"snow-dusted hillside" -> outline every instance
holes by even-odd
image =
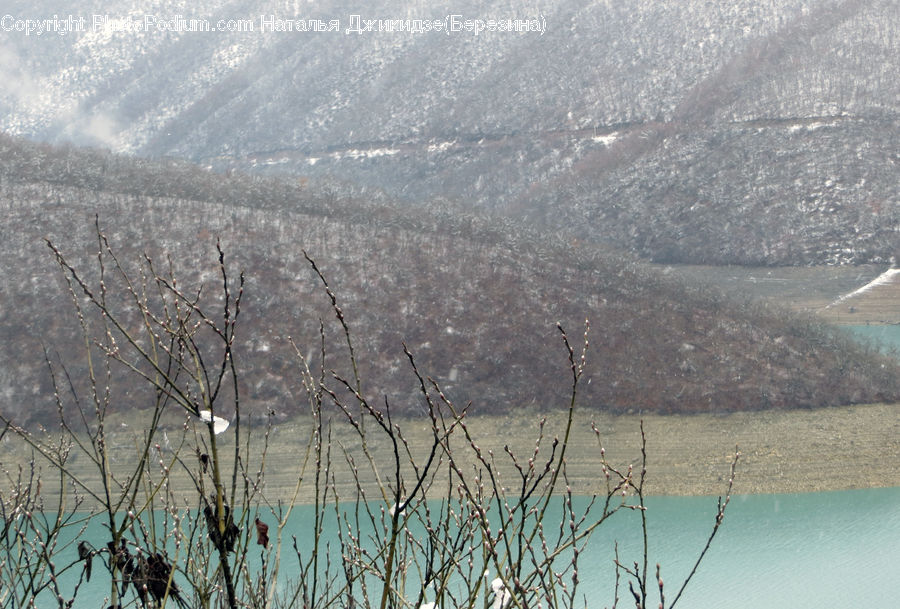
[[[445,198],[663,260],[784,264],[886,260],[897,246],[900,116],[900,5],[894,0],[790,0],[715,2],[696,0],[518,2],[483,0],[426,3],[419,0],[368,2],[362,8],[335,1],[239,0],[190,3],[182,0],[130,1],[8,1],[0,34],[0,131],[51,142],[71,141],[140,155],[184,157],[224,170],[231,168],[356,183],[414,202]],[[85,19],[84,32],[35,36],[16,29],[28,19],[68,18]],[[537,26],[540,31],[466,31],[466,19]],[[411,31],[426,21],[441,23],[441,31]],[[271,31],[291,28],[333,26],[335,31]],[[114,27],[148,26],[150,31],[111,31]]]
[[[298,150],[348,146],[356,142],[429,138],[457,134],[507,134],[578,128],[673,118],[685,94],[733,56],[802,15],[805,3],[796,0],[776,2],[764,10],[749,0],[723,5],[700,2],[646,2],[634,4],[572,0],[549,6],[496,0],[436,3],[383,1],[352,9],[342,2],[246,1],[192,3],[181,0],[82,2],[18,2],[8,12],[16,20],[72,15],[86,20],[85,31],[64,35],[23,36],[20,31],[3,32],[6,73],[19,70],[12,98],[5,100],[0,128],[15,134],[98,140],[116,150],[186,155],[245,154],[283,148]],[[355,14],[364,19],[440,19],[448,30],[468,19],[540,19],[543,32],[353,32]],[[270,19],[339,22],[338,32],[271,32]],[[249,32],[192,32],[197,20],[216,30],[221,22],[249,22]],[[112,31],[125,26],[149,27],[149,31]],[[173,24],[172,31],[157,31],[160,24]],[[91,126],[103,122],[109,133]]]
[[[405,343],[415,353],[420,369],[439,382],[449,397],[480,412],[509,412],[526,405],[551,409],[566,403],[568,361],[555,324],[560,321],[572,337],[581,335],[585,318],[591,323],[586,382],[578,396],[584,406],[612,411],[691,412],[807,407],[900,399],[900,372],[896,362],[855,343],[843,332],[773,307],[730,300],[711,287],[668,277],[640,262],[511,223],[442,209],[406,210],[319,193],[292,180],[261,179],[240,174],[222,176],[183,162],[153,162],[71,148],[57,148],[0,136],[0,266],[5,272],[0,287],[0,405],[7,416],[41,420],[55,409],[43,349],[65,363],[72,379],[89,379],[74,304],[43,240],[48,237],[93,281],[98,281],[96,215],[130,273],[144,252],[162,268],[176,267],[180,288],[192,293],[202,281],[201,297],[214,310],[219,273],[214,246],[218,237],[227,251],[231,276],[246,272],[236,350],[241,379],[241,402],[260,414],[272,409],[281,415],[303,409],[297,359],[288,336],[319,366],[320,320],[325,321],[328,346],[327,365],[349,375],[342,338],[327,300],[302,253],[308,251],[326,273],[353,332],[360,369],[373,402],[387,399],[395,411],[421,412],[421,397],[401,346]],[[115,405],[124,409],[150,400],[138,385],[123,383],[115,370]],[[108,302],[125,304],[129,299],[117,273],[107,268]],[[96,332],[104,322],[90,309],[85,313]]]

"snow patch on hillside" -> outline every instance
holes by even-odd
[[[384,156],[392,156],[401,152],[397,149],[387,148],[376,148],[374,149],[352,149],[341,152],[335,152],[330,155],[332,158],[339,161],[343,158],[347,158],[355,160],[376,158]]]
[[[831,307],[843,301],[866,292],[878,286],[889,284],[893,281],[895,276],[900,274],[900,269],[892,268],[886,271],[868,283],[854,291],[840,297],[826,307],[827,308]]]
[[[611,146],[619,137],[619,132],[613,132],[609,134],[601,136],[594,136],[592,139],[593,142],[602,144],[607,147]]]

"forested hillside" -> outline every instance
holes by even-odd
[[[898,249],[900,161],[900,4],[893,0],[784,0],[754,1],[655,0],[635,3],[585,0],[539,3],[475,0],[424,4],[416,0],[380,0],[351,11],[336,0],[318,2],[219,0],[198,6],[185,0],[77,2],[15,0],[8,9],[13,16],[103,15],[125,22],[171,18],[250,23],[250,30],[235,32],[93,30],[61,36],[26,36],[4,31],[0,67],[6,93],[0,97],[0,130],[42,141],[98,145],[119,152],[190,159],[216,169],[334,180],[426,206],[441,198],[480,213],[485,212],[660,261],[785,265],[888,262]],[[461,19],[536,20],[541,32],[401,31],[353,31],[353,18],[377,20]],[[337,31],[270,31],[275,19],[301,24],[338,22]]]
[[[560,321],[572,335],[581,335],[584,319],[591,320],[588,376],[581,399],[586,407],[616,411],[695,412],[814,406],[900,399],[897,364],[856,346],[836,330],[783,311],[728,300],[711,289],[680,284],[635,261],[553,235],[472,214],[422,208],[406,212],[366,198],[343,198],[308,185],[241,175],[223,176],[186,163],[145,161],[93,151],[51,147],[0,137],[0,204],[4,217],[0,253],[5,280],[0,287],[0,365],[5,413],[41,421],[54,407],[42,348],[67,365],[72,379],[86,378],[76,315],[43,238],[50,237],[88,277],[96,277],[95,213],[126,267],[134,269],[143,251],[165,268],[167,254],[185,289],[202,281],[204,298],[215,298],[217,278],[215,240],[220,237],[233,273],[244,268],[248,279],[237,341],[243,400],[261,414],[270,408],[283,415],[300,408],[296,359],[288,342],[289,335],[318,366],[318,320],[325,320],[331,350],[326,365],[343,371],[340,341],[327,300],[301,252],[306,249],[330,279],[355,335],[367,394],[386,397],[398,411],[415,412],[422,406],[400,343],[407,342],[422,370],[434,377],[454,400],[485,413],[528,407],[552,408],[564,402],[569,379],[565,352],[554,324]],[[116,386],[117,405],[136,408],[150,398],[134,385]]]

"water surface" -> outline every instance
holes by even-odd
[[[897,584],[900,579],[900,488],[802,494],[735,496],[707,558],[676,607],[688,609],[822,609],[848,609],[896,606]],[[657,497],[647,500],[650,537],[650,569],[660,562],[668,601],[673,599],[679,584],[690,571],[709,534],[716,511],[715,497]],[[610,607],[613,602],[613,542],[618,541],[621,561],[627,565],[640,560],[641,537],[636,512],[620,512],[597,532],[580,561],[581,593],[587,597],[589,607]],[[96,568],[91,588],[79,595],[78,606],[99,606],[108,589],[102,568]],[[292,531],[302,540],[310,530],[312,508],[300,507],[293,512]],[[293,571],[292,552],[286,548],[283,556],[285,572]],[[627,589],[620,590],[620,607],[629,606]]]
[[[864,339],[872,342],[884,352],[896,355],[900,355],[900,325],[896,324],[889,325],[863,325],[843,326],[855,335]]]

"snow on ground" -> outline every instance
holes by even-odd
[[[607,147],[611,146],[619,137],[618,132],[613,132],[609,134],[601,136],[593,136],[592,141],[596,143],[600,143]]]
[[[400,151],[396,149],[386,148],[377,148],[373,149],[351,149],[340,152],[333,152],[330,156],[336,160],[340,160],[343,158],[349,158],[354,160],[363,159],[375,158],[383,156],[392,156],[399,153]]]
[[[870,282],[852,292],[841,296],[825,308],[831,307],[845,300],[864,293],[880,285],[885,285],[891,283],[896,275],[900,274],[900,269],[895,268],[891,268],[881,274]]]

